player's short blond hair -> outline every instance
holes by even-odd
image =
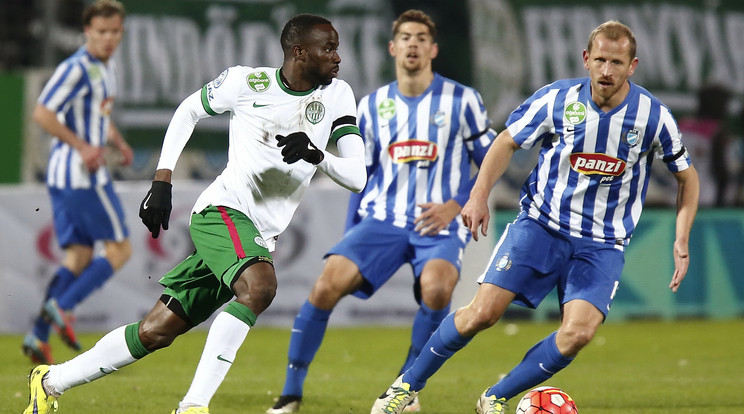
[[[120,2],[116,0],[97,0],[85,8],[82,14],[82,23],[84,27],[89,26],[93,17],[103,17],[108,18],[119,14],[123,20],[126,14],[124,5]]]
[[[630,45],[630,58],[632,59],[636,57],[637,45],[635,37],[631,29],[624,24],[616,20],[611,20],[603,23],[593,30],[589,37],[587,51],[591,53],[594,41],[599,34],[601,34],[610,40],[616,41],[626,37],[629,41]]]
[[[395,38],[399,31],[401,24],[409,22],[414,22],[424,24],[429,30],[430,35],[435,39],[437,32],[436,25],[429,15],[420,10],[411,9],[402,13],[392,24],[392,37]]]

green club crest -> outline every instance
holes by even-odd
[[[387,98],[381,102],[378,106],[378,114],[381,118],[385,120],[389,120],[393,118],[396,113],[396,107],[395,102],[392,98]]]
[[[264,72],[257,72],[247,75],[246,81],[250,89],[256,92],[263,92],[269,88],[270,84],[270,79],[268,75]]]
[[[584,104],[580,102],[572,102],[567,105],[564,114],[564,118],[570,123],[574,125],[580,124],[584,122],[586,118],[586,108]]]
[[[91,80],[97,80],[101,78],[102,76],[100,68],[97,66],[90,66],[88,69],[88,75]]]
[[[307,120],[313,124],[319,123],[323,118],[325,113],[325,109],[323,104],[319,101],[313,101],[308,104],[306,108],[305,113]]]

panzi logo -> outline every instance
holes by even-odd
[[[580,173],[588,175],[601,174],[599,175],[619,176],[624,172],[626,165],[625,161],[604,154],[592,153],[575,153],[570,155],[570,161],[572,169]]]
[[[438,152],[436,143],[427,141],[411,140],[392,144],[387,148],[394,163],[404,163],[419,160],[433,161],[437,159]]]

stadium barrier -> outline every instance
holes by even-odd
[[[744,266],[744,213],[740,210],[704,210],[699,213],[691,239],[691,268],[677,295],[667,288],[673,272],[672,247],[674,236],[674,212],[670,210],[650,210],[645,212],[627,252],[624,275],[608,320],[615,321],[644,317],[671,319],[681,317],[703,317],[726,318],[744,315],[744,280],[736,275]],[[108,330],[142,318],[158,298],[162,290],[158,278],[193,250],[187,227],[189,213],[195,199],[208,183],[200,181],[175,181],[171,228],[153,240],[137,216],[140,200],[149,187],[149,182],[121,182],[115,184],[125,209],[134,253],[128,263],[100,290],[96,292],[76,310],[78,329],[82,331]],[[0,285],[4,286],[0,306],[0,333],[20,333],[28,329],[38,312],[45,288],[62,255],[54,237],[49,200],[45,187],[38,185],[0,186]],[[308,191],[291,224],[279,239],[274,257],[279,283],[278,293],[272,305],[259,319],[262,325],[289,326],[322,269],[322,256],[342,237],[348,192],[325,180],[315,180]],[[417,309],[412,295],[410,269],[404,266],[373,298],[366,301],[351,297],[342,300],[330,320],[332,325],[408,325]],[[515,211],[497,211],[488,238],[469,245],[465,253],[462,279],[455,292],[452,308],[468,304],[477,288],[475,281],[490,257],[492,247],[506,224],[515,217]],[[524,317],[540,320],[556,317],[556,309],[554,292],[537,311],[529,312],[517,307],[511,308],[507,317]]]

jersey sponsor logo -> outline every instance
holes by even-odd
[[[215,89],[220,87],[222,83],[223,83],[227,76],[228,72],[229,69],[226,69],[213,81]]]
[[[325,108],[323,104],[319,101],[311,101],[307,106],[305,110],[305,115],[308,121],[312,123],[312,124],[316,124],[320,122],[324,117],[325,113]]]
[[[380,102],[377,108],[377,110],[379,117],[385,120],[390,120],[395,116],[396,112],[396,108],[395,99],[387,98]]]
[[[436,161],[438,154],[438,148],[436,144],[428,141],[411,140],[391,144],[388,148],[388,151],[394,163],[407,163],[413,161]]]
[[[587,175],[619,176],[624,172],[626,165],[625,161],[604,154],[594,153],[575,153],[570,155],[570,161],[572,169],[580,173]]]
[[[268,106],[271,104],[259,104],[256,102],[254,102],[253,105],[254,108],[259,108]]]
[[[209,102],[213,101],[214,99],[214,89],[212,84],[211,82],[205,85],[206,89],[206,94]]]
[[[584,104],[580,102],[572,102],[567,105],[564,111],[564,118],[570,123],[574,125],[578,124],[583,123],[586,118],[586,108]]]
[[[262,72],[255,72],[250,74],[246,77],[246,81],[250,89],[256,92],[263,92],[269,88],[271,82],[269,76],[265,72],[261,71]]]

